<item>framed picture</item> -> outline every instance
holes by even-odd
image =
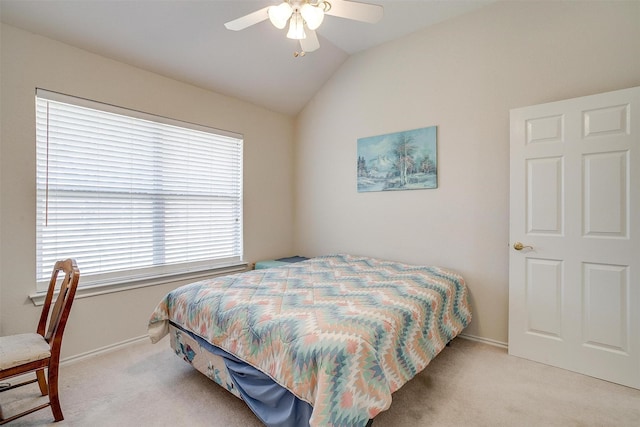
[[[399,190],[430,189],[437,188],[437,126],[423,128],[357,139],[357,184],[358,192],[388,191]]]

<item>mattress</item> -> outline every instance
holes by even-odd
[[[174,325],[170,325],[170,345],[177,355],[207,377],[240,399],[242,398],[228,370],[223,356],[215,354],[209,351],[203,341]]]
[[[364,426],[373,417],[390,406],[392,394],[419,372],[472,320],[467,288],[462,277],[451,271],[437,267],[417,266],[372,258],[341,254],[316,258],[282,267],[253,271],[196,282],[170,292],[158,305],[149,322],[149,334],[154,343],[169,332],[170,323],[191,333],[263,373],[312,407],[309,425]]]
[[[264,373],[236,358],[232,355],[213,345],[189,331],[184,330],[178,326],[170,323],[169,327],[170,343],[176,354],[196,369],[246,403],[259,419],[266,425],[270,427],[308,427],[311,414],[313,408],[308,403],[301,400],[288,390],[284,388]]]

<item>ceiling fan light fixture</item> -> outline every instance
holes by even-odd
[[[224,24],[227,29],[235,31],[241,30],[269,19],[276,28],[283,29],[289,24],[287,37],[299,41],[301,51],[294,56],[301,56],[305,53],[316,51],[320,46],[316,30],[322,25],[325,15],[330,15],[362,22],[375,23],[383,17],[383,6],[351,0],[279,0],[279,5],[266,6]]]
[[[289,3],[284,2],[277,6],[270,6],[267,12],[271,22],[276,28],[280,29],[284,29],[289,19],[293,13],[293,9]]]
[[[287,38],[298,40],[305,39],[306,35],[304,29],[304,20],[299,12],[294,12],[290,19],[290,23],[289,30],[287,34]]]
[[[321,24],[324,18],[324,10],[319,6],[314,6],[306,2],[300,9],[300,13],[307,25],[310,30],[316,30]]]

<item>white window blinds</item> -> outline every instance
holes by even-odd
[[[156,277],[226,265],[242,260],[242,166],[243,140],[239,135],[45,91],[36,90],[37,158],[37,279],[46,282],[55,260],[75,257],[82,273],[82,285],[134,278]]]

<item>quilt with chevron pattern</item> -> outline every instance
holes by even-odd
[[[390,406],[393,393],[423,369],[472,320],[466,284],[461,276],[443,268],[413,265],[367,257],[340,254],[315,258],[291,265],[213,278],[186,285],[167,294],[154,311],[149,322],[149,335],[154,343],[168,333],[169,321],[188,330],[262,371],[312,406],[311,426],[365,426],[367,421]]]

